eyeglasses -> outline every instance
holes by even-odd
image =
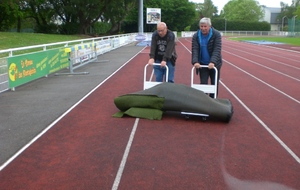
[[[160,33],[165,31],[165,28],[161,30],[156,30]]]

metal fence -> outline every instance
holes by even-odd
[[[290,34],[290,36],[300,36],[300,20],[297,20],[296,17],[291,18],[293,19],[288,19],[288,30]]]
[[[93,54],[93,58],[97,58],[99,55],[112,50],[133,42],[135,41],[135,36],[138,34],[132,33],[131,34],[115,35],[102,37],[92,38],[77,40],[62,42],[46,44],[25,47],[8,49],[6,50],[0,50],[0,93],[8,90],[10,85],[9,86],[9,81],[10,71],[9,66],[8,59],[17,55],[24,55],[30,53],[40,52],[49,50],[57,48],[64,48],[66,49],[75,47],[77,55],[74,55],[73,59],[69,58],[71,67],[70,68],[74,69],[84,65],[91,61],[93,61],[96,59],[88,59],[91,53]],[[88,50],[80,51],[78,47],[82,47],[86,44],[96,44],[98,48],[89,53]],[[70,70],[71,74],[73,71]]]
[[[8,75],[7,60],[3,58],[1,59],[0,57],[0,93],[3,92],[8,89]]]
[[[285,31],[220,31],[223,36],[241,36],[239,37],[246,36],[269,36],[286,37],[298,35],[299,37],[300,33],[299,31],[295,32]],[[181,37],[192,37],[192,35],[197,31],[185,31],[181,32]]]
[[[71,63],[75,66],[70,68],[74,69],[77,68],[76,65],[85,65],[85,63],[82,64],[82,59],[80,58],[85,58],[91,56],[89,60],[92,60],[99,55],[132,42],[136,41],[135,38],[137,34],[132,33],[130,34],[118,35],[101,37],[70,41],[47,44],[17,48],[10,49],[6,50],[0,50],[0,93],[5,91],[9,89],[9,71],[7,57],[12,57],[16,55],[25,54],[29,52],[33,52],[44,51],[55,48],[64,47],[66,48],[82,44],[93,43],[97,44],[98,47],[95,53],[92,49],[92,51],[86,54],[82,55],[82,57],[77,57],[70,59]],[[300,36],[300,20],[289,19],[289,31],[221,31],[223,36],[276,36],[281,37],[296,36]],[[181,37],[191,37],[197,31],[181,31]],[[150,40],[152,33],[144,33],[148,40]],[[74,72],[71,69],[68,74]],[[176,36],[177,38],[177,32],[175,32]]]

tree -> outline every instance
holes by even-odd
[[[147,8],[161,8],[161,19],[162,21],[167,23],[169,29],[170,29],[174,31],[183,31],[185,27],[186,27],[192,24],[195,18],[195,14],[196,12],[194,3],[190,2],[187,0],[149,0],[144,3],[145,10]]]
[[[54,23],[50,24],[55,18],[55,12],[51,3],[52,2],[41,0],[28,0],[26,1],[22,1],[21,4],[21,9],[26,13],[25,18],[32,18],[34,19],[36,24],[35,31],[35,32],[44,33],[55,33],[56,31],[56,27]]]
[[[202,7],[199,12],[200,12],[200,18],[207,17],[211,18],[218,13],[217,7],[215,6],[214,5],[212,1],[210,0],[204,0],[204,2],[202,6]]]
[[[223,18],[225,18],[228,20],[232,20],[251,21],[258,21],[263,18],[264,14],[264,12],[262,8],[257,1],[253,0],[230,0],[224,7],[222,12],[220,16]]]
[[[297,16],[300,17],[299,2],[300,0],[297,0],[292,2],[291,6],[288,5],[283,2],[280,3],[281,8],[281,12],[277,17],[277,19],[281,20],[283,26],[285,26],[286,23],[288,23],[288,20],[293,18],[295,15],[299,15]],[[283,27],[283,30],[288,30],[288,29],[287,25],[286,27]]]
[[[147,15],[146,14],[146,8],[161,8],[161,21],[166,22],[170,30],[177,31],[183,31],[187,27],[191,25],[195,19],[196,15],[195,4],[186,0],[144,0],[144,6],[143,15]],[[127,15],[125,21],[122,26],[124,31],[129,32],[137,32],[138,28],[138,7],[136,7]],[[146,24],[146,17],[144,16],[144,31],[148,32],[152,32],[157,29],[155,24]]]
[[[19,9],[18,0],[2,0],[0,6],[0,31],[4,31],[8,29],[17,22],[17,19],[22,16],[22,12]]]
[[[108,5],[107,9],[104,12],[103,17],[106,21],[111,23],[112,25],[111,29],[109,31],[110,34],[121,32],[121,26],[123,22],[124,22],[126,18],[130,13],[132,11],[134,11],[137,6],[137,1],[133,0],[116,0],[114,1]]]

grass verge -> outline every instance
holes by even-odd
[[[58,42],[75,40],[84,39],[88,38],[88,36],[73,35],[64,35],[48,34],[30,33],[26,33],[6,32],[0,32],[0,50],[4,50],[6,49],[22,47],[36,45],[53,43]]]
[[[249,40],[250,41],[261,41],[274,42],[278,42],[292,45],[299,46],[300,46],[300,38],[298,37],[269,37],[265,36],[267,37],[243,37],[241,38],[237,37],[233,37],[229,38],[232,40],[241,41]]]

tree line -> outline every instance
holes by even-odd
[[[43,33],[73,34],[90,34],[97,35],[125,33],[138,31],[138,12],[139,0],[44,0],[0,0],[0,31],[10,31],[14,30],[19,32],[28,27],[32,32]],[[216,23],[232,22],[241,23],[245,22],[258,23],[260,19],[264,17],[263,6],[259,4],[256,0],[230,0],[219,13],[218,8],[213,4],[213,0],[204,0],[204,3],[194,3],[187,0],[144,0],[144,11],[143,15],[146,15],[146,8],[161,8],[162,20],[166,22],[171,30],[177,31],[194,30],[198,28],[199,19],[203,17],[210,17]],[[285,16],[290,18],[296,15],[300,15],[300,11],[299,0],[293,0],[291,5],[281,2],[281,8],[280,19]],[[144,32],[150,32],[155,30],[156,25],[148,25],[144,20]],[[221,28],[225,24],[219,24]],[[263,26],[264,30],[268,28]]]

